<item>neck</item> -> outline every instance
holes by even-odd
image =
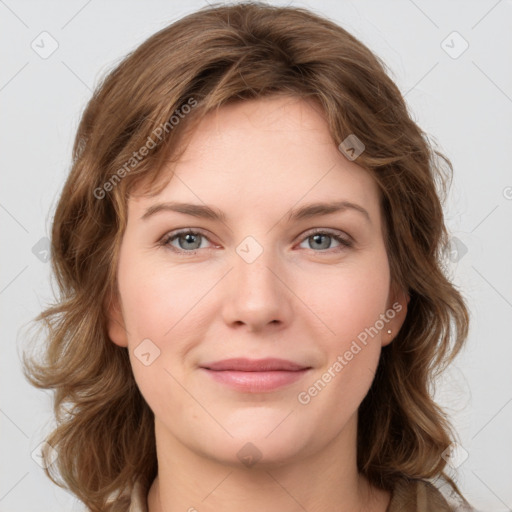
[[[148,494],[148,512],[216,512],[220,509],[224,512],[259,512],[263,510],[278,510],[282,512],[314,512],[326,510],[340,512],[385,512],[390,499],[390,494],[374,487],[357,471],[356,452],[357,418],[353,419],[346,427],[342,433],[321,451],[309,456],[299,457],[284,464],[278,461],[260,461],[251,467],[244,467],[236,458],[231,462],[219,462],[202,453],[197,453],[181,443],[155,419],[159,473]]]

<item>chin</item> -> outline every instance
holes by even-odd
[[[203,448],[206,448],[202,455],[230,467],[253,469],[253,468],[264,469],[269,469],[285,465],[301,459],[306,455],[307,447],[290,437],[284,438],[277,436],[272,441],[268,438],[256,439],[249,437],[232,439],[221,444],[219,442],[213,451],[211,446]]]
[[[318,437],[314,428],[309,429],[303,422],[299,424],[299,418],[292,419],[294,412],[287,417],[292,409],[279,409],[278,413],[274,412],[260,415],[256,420],[257,412],[252,408],[243,413],[239,411],[236,415],[236,422],[227,420],[222,423],[233,437],[222,431],[217,431],[210,436],[206,436],[196,440],[201,445],[200,450],[205,456],[227,465],[251,468],[256,465],[260,468],[281,466],[300,459],[317,450]]]

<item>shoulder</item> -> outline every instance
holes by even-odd
[[[434,480],[422,480],[404,479],[399,481],[396,485],[393,491],[390,503],[386,512],[475,512],[474,510],[458,491],[446,480],[440,477]]]

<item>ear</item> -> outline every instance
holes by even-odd
[[[385,346],[392,342],[397,335],[405,320],[407,313],[410,295],[394,283],[390,287],[390,293],[388,297],[387,309],[385,315],[389,319],[383,330],[382,341],[382,346]]]
[[[107,329],[110,340],[117,345],[123,347],[128,347],[128,338],[118,294],[116,292],[106,300],[105,307],[107,314]]]

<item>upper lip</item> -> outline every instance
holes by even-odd
[[[273,358],[257,359],[237,358],[233,358],[214,362],[202,364],[201,367],[207,369],[217,371],[224,371],[228,370],[235,371],[259,372],[270,371],[297,371],[309,368],[311,368],[288,360]]]

